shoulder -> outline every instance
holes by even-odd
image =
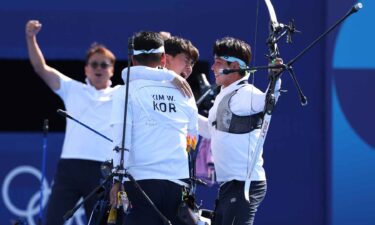
[[[246,97],[246,95],[259,94],[263,94],[263,92],[259,89],[258,88],[251,84],[245,84],[238,88],[237,93],[241,95],[245,95]]]
[[[118,85],[114,87],[113,90],[113,98],[123,98],[125,94],[125,85]]]
[[[170,83],[172,82],[167,81],[163,81],[145,80],[133,80],[135,81],[131,81],[129,84],[130,89],[134,88],[147,87],[145,86],[156,87],[173,87],[175,86]]]
[[[71,91],[69,90],[79,91],[84,90],[84,89],[86,86],[87,85],[79,81],[73,79],[64,75],[59,77],[60,79],[60,88],[57,90],[55,91]]]
[[[65,84],[70,85],[68,84],[79,85],[79,84],[83,85],[83,83],[79,81],[73,79],[63,74],[61,74],[60,73],[59,78],[61,84]]]
[[[156,68],[144,66],[133,66],[131,67],[130,68],[130,74],[131,76],[130,81],[135,80],[143,80],[141,79],[150,80],[166,80],[171,81],[174,77],[179,75],[174,72],[165,68]],[[125,68],[122,72],[122,77],[124,81],[126,80],[127,76],[128,68]]]
[[[117,85],[113,87],[112,88],[111,86],[109,91],[113,93],[119,92],[117,91],[120,89],[124,89],[124,86],[123,88],[124,85]]]

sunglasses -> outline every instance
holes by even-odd
[[[87,64],[92,67],[94,69],[99,68],[97,67],[101,67],[103,69],[107,69],[107,68],[112,66],[112,64],[106,62],[102,62],[100,63],[96,61],[94,61]]]

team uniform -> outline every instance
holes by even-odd
[[[144,80],[136,80],[129,83],[129,90],[127,114],[125,148],[129,150],[125,152],[125,168],[135,178],[157,207],[173,224],[181,224],[177,217],[177,210],[182,198],[183,181],[189,178],[188,158],[186,149],[189,141],[195,139],[197,132],[197,110],[194,98],[185,98],[170,82],[164,82]],[[125,182],[125,189],[132,204],[130,212],[125,218],[125,224],[146,224],[155,225],[163,223],[154,210],[134,186],[130,182]],[[117,146],[121,146],[124,115],[125,99],[125,85],[115,93],[111,122],[113,129],[114,142]],[[131,72],[135,78],[139,74],[149,73],[156,76],[170,72],[144,66],[136,66],[136,68],[131,67]],[[114,164],[119,165],[120,153],[114,153]]]
[[[100,184],[101,175],[100,166],[102,162],[112,157],[112,144],[107,140],[101,137],[84,127],[71,120],[67,119],[67,123],[65,137],[61,157],[58,164],[51,195],[49,199],[46,221],[46,225],[52,225],[63,224],[63,216],[68,210],[72,209],[81,197],[85,197],[96,187]],[[99,91],[86,80],[86,84],[74,80],[66,76],[60,76],[60,88],[54,92],[60,96],[64,103],[68,113],[78,120],[108,137],[112,134],[108,117],[112,108],[112,100],[113,94],[116,88],[108,87]],[[90,214],[97,199],[91,197],[84,205],[86,216]]]
[[[250,158],[254,151],[260,132],[260,128],[262,124],[262,113],[265,103],[265,94],[254,86],[247,83],[248,76],[237,81],[222,89],[216,98],[213,106],[209,112],[208,119],[199,115],[199,134],[206,138],[211,138],[211,147],[215,165],[217,181],[221,183],[218,200],[215,211],[214,225],[240,224],[252,224],[257,208],[264,197],[266,193],[266,176],[264,171],[262,154],[256,159]],[[250,203],[245,200],[243,191],[248,169],[248,160],[256,160],[256,164],[251,176]],[[279,90],[281,82],[279,79],[275,90]]]

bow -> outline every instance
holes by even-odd
[[[276,82],[279,78],[282,72],[286,70],[288,71],[292,78],[299,94],[301,104],[304,106],[307,104],[307,100],[302,92],[295,75],[292,65],[294,63],[323,38],[346,19],[351,15],[359,11],[363,7],[361,3],[357,3],[340,19],[330,27],[297,55],[287,63],[280,66],[272,67],[275,68],[283,68],[274,74],[270,74],[269,78],[270,80],[269,87],[266,96],[263,122],[260,133],[254,152],[251,158],[254,159],[248,162],[248,173],[245,182],[244,188],[245,200],[250,201],[249,195],[250,189],[251,179],[250,179],[255,166],[256,161],[255,159],[259,158],[269,127],[274,106],[276,102],[274,94]],[[292,34],[299,31],[296,30],[292,21],[287,25],[278,23],[275,11],[270,0],[264,0],[268,9],[270,18],[270,33],[267,40],[269,51],[268,57],[270,61],[274,60],[280,56],[277,44],[278,40],[285,35],[287,35],[287,43],[291,43],[291,38]],[[256,67],[248,68],[249,71],[256,69]],[[257,67],[263,69],[268,67]]]
[[[275,90],[276,83],[279,78],[281,74],[285,69],[284,67],[282,70],[275,73],[269,76],[270,81],[268,89],[266,96],[264,112],[264,116],[259,138],[258,138],[256,146],[251,158],[253,160],[248,160],[248,171],[245,182],[244,189],[245,199],[250,202],[249,193],[250,192],[251,176],[253,171],[256,163],[256,159],[260,156],[263,147],[270,123],[273,109],[276,102],[274,94]],[[279,24],[274,8],[270,0],[265,0],[266,5],[269,13],[270,21],[270,32],[267,40],[267,44],[269,49],[269,53],[268,57],[270,62],[280,57],[280,53],[277,45],[277,41],[286,34],[288,35],[288,41],[291,41],[291,34],[296,31],[291,22],[289,26]]]

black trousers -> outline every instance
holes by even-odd
[[[95,188],[99,185],[101,177],[100,166],[103,163],[96,161],[72,159],[60,159],[58,165],[51,194],[49,198],[45,225],[63,225],[64,222],[63,217],[66,212],[74,207],[80,198],[86,196]],[[88,220],[92,210],[97,200],[95,195],[84,204],[85,213],[88,222]]]
[[[139,184],[155,205],[168,220],[174,225],[183,225],[177,217],[178,208],[182,201],[182,195],[183,187],[173,182],[166,180],[157,180],[154,179],[150,180],[142,180],[138,181]],[[124,186],[127,193],[132,206],[129,213],[125,217],[125,224],[128,225],[164,225],[164,224],[161,218],[146,200],[145,198],[135,186],[130,182],[125,182]]]
[[[254,220],[257,209],[260,204],[264,198],[266,193],[267,186],[266,181],[252,181],[250,189],[250,203],[245,199],[244,194],[244,181],[232,180],[234,181],[227,182],[220,187],[218,200],[216,204],[215,211],[214,220],[213,225],[253,225]]]

